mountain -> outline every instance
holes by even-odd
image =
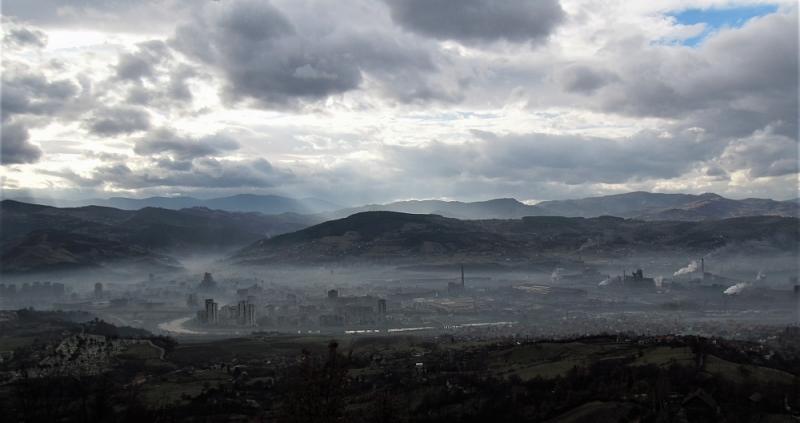
[[[462,253],[493,255],[512,254],[517,247],[514,243],[498,234],[484,230],[474,221],[466,221],[434,215],[409,214],[394,212],[361,212],[342,219],[325,222],[299,231],[261,240],[234,255],[233,261],[240,263],[255,263],[276,260],[303,261],[323,261],[353,258],[371,259],[397,258],[424,255],[435,256]]]
[[[229,212],[198,207],[176,210],[149,207],[134,211],[96,206],[61,208],[3,200],[0,204],[0,246],[3,252],[3,272],[56,268],[61,265],[69,267],[84,266],[99,266],[114,259],[139,257],[155,262],[169,263],[168,255],[177,252],[226,250],[243,246],[262,238],[297,230],[318,222],[311,217],[294,214],[268,215],[257,213]]]
[[[106,199],[89,199],[85,200],[41,202],[49,205],[77,207],[92,205],[109,207],[126,210],[137,210],[148,207],[176,210],[197,207],[236,212],[257,212],[265,214],[279,214],[286,213],[313,214],[332,211],[342,208],[341,206],[322,200],[314,198],[296,199],[274,195],[240,194],[226,197],[207,199],[200,199],[188,196],[135,198],[119,197],[114,197]],[[23,202],[38,202],[29,198],[17,200]]]
[[[666,194],[643,192],[633,192],[623,194],[568,200],[545,201],[534,205],[528,205],[513,199],[500,199],[478,202],[467,202],[432,200],[401,201],[382,205],[369,205],[356,208],[345,209],[326,215],[329,217],[338,218],[365,211],[390,211],[423,214],[433,214],[462,219],[515,219],[527,216],[597,217],[605,215],[646,220],[671,220],[696,221],[760,215],[796,217],[800,215],[800,204],[792,201],[778,201],[766,199],[752,199],[734,200],[710,193],[698,195],[682,194]]]
[[[360,260],[400,262],[435,261],[441,259],[471,261],[524,261],[534,259],[542,254],[573,255],[621,255],[651,252],[709,252],[723,248],[747,245],[754,251],[796,251],[800,237],[800,221],[796,218],[769,216],[745,217],[699,222],[661,221],[643,221],[606,216],[597,218],[538,216],[509,220],[461,220],[434,215],[409,214],[394,212],[361,212],[345,218],[326,222],[299,231],[261,240],[243,249],[230,258],[231,263],[258,264],[274,262],[342,262]]]
[[[111,264],[115,266],[136,266],[145,271],[154,271],[177,270],[181,265],[175,260],[165,255],[152,252],[148,249],[138,245],[80,234],[57,231],[34,231],[2,245],[0,256],[0,270],[7,274],[13,273],[61,271],[90,268],[101,268]]]
[[[502,198],[476,202],[432,200],[412,200],[345,208],[323,200],[312,198],[297,199],[273,195],[244,194],[210,199],[200,199],[186,196],[168,197],[154,197],[139,199],[120,197],[69,202],[70,206],[96,205],[126,210],[137,210],[148,207],[176,210],[199,207],[217,210],[271,214],[292,213],[314,215],[313,220],[321,221],[346,217],[353,214],[370,211],[389,211],[418,214],[434,214],[460,219],[516,219],[527,216],[597,217],[606,215],[647,220],[673,220],[694,221],[763,215],[800,217],[800,202],[796,200],[780,201],[750,198],[741,200],[730,199],[711,193],[698,195],[639,192],[621,194],[577,199],[545,201],[534,205],[529,205],[512,198]]]
[[[460,219],[488,219],[497,218],[501,219],[512,218],[519,218],[531,214],[532,207],[513,199],[507,198],[476,202],[469,202],[434,200],[418,200],[400,201],[382,205],[378,204],[373,204],[360,207],[340,210],[330,215],[337,217],[345,217],[357,213],[371,211],[387,211],[417,214],[435,214]]]

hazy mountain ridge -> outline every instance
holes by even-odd
[[[390,211],[421,214],[439,214],[443,216],[464,219],[514,219],[531,216],[599,217],[605,215],[646,220],[678,220],[693,221],[750,216],[768,215],[794,217],[800,216],[800,204],[794,201],[779,201],[767,199],[752,199],[735,200],[709,193],[699,195],[683,194],[666,194],[643,192],[633,192],[623,194],[568,200],[545,201],[534,205],[528,205],[513,199],[499,199],[477,202],[468,202],[433,200],[421,200],[403,201],[380,205],[374,204],[356,208],[344,209],[328,215],[337,218],[364,211]]]
[[[4,273],[10,273],[36,271],[37,272],[70,270],[74,269],[100,267],[112,263],[138,266],[145,270],[167,270],[180,268],[180,264],[175,260],[165,255],[156,253],[142,246],[111,239],[104,239],[81,234],[56,231],[34,231],[21,238],[2,244],[2,263],[0,267]]]
[[[239,194],[225,197],[206,199],[201,199],[189,196],[136,198],[118,197],[113,197],[105,199],[92,199],[68,201],[50,201],[43,199],[21,198],[16,201],[43,204],[59,207],[82,207],[91,205],[109,207],[125,210],[137,210],[148,207],[176,210],[198,207],[235,212],[257,212],[265,214],[281,214],[285,213],[314,214],[340,209],[342,206],[331,203],[324,200],[313,198],[298,199],[275,195]]]
[[[409,214],[394,212],[362,212],[343,219],[325,222],[299,231],[261,240],[240,251],[230,259],[233,263],[256,264],[278,261],[307,262],[358,259],[401,261],[406,259],[421,260],[435,260],[439,258],[451,258],[498,260],[526,260],[542,254],[626,254],[636,252],[682,251],[707,252],[722,248],[748,245],[771,251],[796,251],[800,237],[800,219],[772,216],[744,217],[702,222],[660,221],[644,221],[605,216],[594,218],[545,216],[508,220],[461,220],[434,215]]]
[[[76,201],[71,205],[111,207],[124,210],[138,210],[148,207],[176,210],[195,207],[238,212],[257,212],[267,214],[292,213],[314,215],[313,220],[320,221],[342,218],[365,211],[390,211],[417,214],[435,214],[460,219],[516,219],[528,216],[596,217],[605,215],[646,220],[680,220],[691,221],[765,215],[800,217],[800,203],[796,200],[779,201],[768,199],[749,198],[740,200],[729,199],[713,193],[699,194],[665,194],[639,191],[620,194],[577,199],[544,201],[534,205],[526,204],[512,198],[502,198],[473,202],[434,200],[414,200],[400,201],[384,204],[370,204],[357,207],[344,208],[326,201],[312,198],[298,199],[274,195],[242,194],[205,200],[187,196],[169,197],[154,197],[139,199],[120,197]]]
[[[75,208],[58,208],[5,200],[0,203],[0,241],[2,245],[4,271],[44,270],[57,267],[99,266],[103,262],[125,258],[139,258],[175,267],[178,263],[167,256],[175,251],[182,252],[227,249],[243,246],[263,237],[296,230],[317,222],[308,217],[294,214],[266,215],[255,213],[237,213],[199,208],[176,210],[145,208],[135,211],[121,210],[107,207],[91,206]]]
[[[364,206],[370,208],[394,207],[420,212],[411,214],[391,211],[374,211],[358,213],[310,227],[325,220],[326,214],[305,215],[293,214],[267,215],[251,212],[231,212],[196,207],[177,210],[147,207],[134,211],[101,206],[61,208],[5,200],[0,203],[0,241],[3,251],[3,269],[35,270],[38,263],[49,268],[60,262],[70,265],[95,265],[125,256],[144,257],[142,251],[151,252],[150,262],[170,264],[161,257],[175,252],[198,251],[228,251],[250,244],[233,257],[233,262],[304,261],[325,261],[340,258],[360,258],[386,260],[467,256],[471,257],[525,259],[538,253],[571,254],[590,247],[603,253],[623,254],[633,250],[709,250],[735,243],[756,243],[759,248],[782,250],[798,248],[798,219],[771,215],[792,215],[800,206],[795,202],[756,199],[732,200],[716,195],[655,194],[641,192],[586,199],[546,202],[531,206],[510,198],[471,203],[430,200],[394,203],[386,206]],[[607,216],[598,218],[594,214],[621,215],[632,214],[635,220]],[[436,210],[436,216],[423,213],[429,209]],[[41,248],[34,249],[36,240],[43,243]],[[88,248],[95,242],[97,251]]]

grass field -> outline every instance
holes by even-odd
[[[734,363],[717,357],[712,355],[708,355],[705,361],[705,370],[710,373],[729,380],[735,383],[743,384],[747,384],[751,382],[756,382],[760,384],[771,383],[786,385],[791,385],[797,382],[797,377],[789,373],[780,370],[752,365]]]
[[[521,346],[494,352],[490,355],[490,371],[496,375],[508,377],[514,375],[526,380],[538,377],[548,379],[564,375],[574,367],[585,367],[599,360],[620,357],[633,354],[635,350],[628,345],[612,343],[544,343]]]
[[[169,354],[169,360],[179,365],[198,365],[203,363],[228,362],[234,359],[245,360],[261,359],[271,355],[297,355],[304,349],[318,353],[325,351],[330,340],[330,337],[313,337],[309,336],[297,337],[257,337],[239,338],[202,342],[181,344]]]
[[[18,348],[24,347],[32,344],[37,337],[35,336],[0,336],[0,353],[10,352]]]
[[[611,402],[591,401],[565,413],[548,422],[571,423],[591,423],[609,421],[623,421],[632,408],[631,404],[620,402]]]
[[[680,347],[658,346],[649,348],[643,351],[643,355],[639,357],[634,361],[633,365],[649,365],[668,366],[673,364],[686,365],[693,365],[695,361],[695,356],[689,347]]]
[[[189,375],[170,375],[165,377],[147,381],[142,386],[142,395],[148,405],[156,408],[179,402],[183,399],[197,396],[207,387],[213,387],[230,381],[230,377],[226,372],[218,370],[201,370],[193,372]]]

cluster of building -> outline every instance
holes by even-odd
[[[332,327],[370,325],[378,324],[386,321],[389,306],[386,299],[371,295],[349,296],[341,296],[337,289],[328,290],[324,296],[313,298],[298,298],[298,294],[291,292],[278,292],[274,289],[266,290],[257,284],[235,290],[237,299],[223,305],[214,298],[206,298],[203,304],[199,304],[198,292],[207,292],[216,284],[210,274],[206,273],[197,288],[197,292],[188,294],[186,303],[189,308],[203,308],[197,311],[196,322],[204,326],[215,326],[222,327],[243,326],[248,327],[257,326],[277,328],[282,327]],[[216,294],[225,298],[223,290],[218,290]]]
[[[203,324],[218,326],[246,326],[251,327],[257,325],[256,314],[256,305],[249,301],[240,301],[235,305],[225,305],[221,307],[214,299],[206,299],[204,303],[204,309],[197,312],[198,321]]]

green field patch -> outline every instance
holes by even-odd
[[[620,402],[613,402],[591,401],[575,408],[549,421],[549,422],[572,423],[591,423],[609,421],[624,421],[634,406],[632,404]]]
[[[14,349],[25,347],[31,345],[36,340],[37,336],[0,336],[0,352],[10,352],[16,350]]]
[[[326,337],[258,337],[238,338],[204,342],[180,344],[169,356],[169,360],[181,365],[195,365],[199,363],[220,362],[226,362],[236,359],[242,361],[262,359],[277,355],[299,355],[303,349],[313,352],[322,352],[326,350],[330,338]]]
[[[230,380],[230,376],[224,372],[216,370],[203,370],[193,372],[187,375],[172,375],[166,378],[160,378],[146,381],[142,386],[142,394],[145,401],[149,406],[155,407],[159,407],[179,402],[185,399],[195,397],[203,392],[206,387],[213,387],[222,383],[226,383]]]
[[[773,383],[785,385],[792,385],[797,382],[797,377],[787,372],[775,369],[752,365],[735,363],[717,357],[712,355],[708,355],[705,360],[705,370],[712,374],[739,384],[748,384],[752,383],[763,384]]]
[[[642,355],[636,358],[632,365],[637,366],[653,365],[662,366],[668,366],[673,364],[684,365],[693,365],[695,361],[695,355],[689,347],[656,346],[644,350]]]
[[[137,343],[128,346],[117,356],[121,359],[156,360],[160,359],[161,354],[161,350],[155,346],[148,343]]]
[[[515,375],[526,381],[537,377],[548,379],[566,375],[573,367],[587,367],[598,360],[622,356],[631,351],[630,346],[622,344],[610,343],[594,343],[588,344],[576,342],[570,343],[543,343],[514,347],[509,349],[492,352],[490,356],[489,370],[497,375],[507,377]]]

